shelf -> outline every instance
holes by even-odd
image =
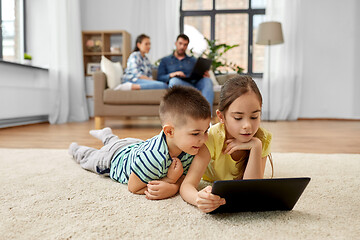
[[[117,30],[113,31],[83,31],[82,34],[83,54],[84,70],[84,76],[92,76],[87,72],[89,64],[93,65],[100,62],[103,55],[109,59],[114,62],[120,62],[123,68],[126,69],[127,60],[131,52],[130,45],[130,35],[128,32],[121,30]],[[118,50],[119,48],[120,52],[114,52],[114,50]]]
[[[111,56],[121,56],[124,54],[120,53],[104,52],[86,52],[85,51],[84,56],[100,56],[104,55]]]
[[[84,52],[84,55],[87,56],[100,56],[104,54],[101,52]]]
[[[103,52],[103,55],[114,56],[121,56],[124,54],[120,53],[107,52]]]

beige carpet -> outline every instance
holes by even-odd
[[[216,215],[203,214],[194,207],[184,202],[179,195],[167,200],[157,201],[146,200],[144,196],[129,194],[127,186],[83,170],[68,155],[66,150],[28,149],[0,149],[0,183],[1,187],[0,200],[0,239],[189,239],[360,239],[360,155],[324,154],[298,154],[294,153],[284,154],[273,154],[275,165],[275,177],[311,176],[312,180],[292,211],[282,212],[239,213]]]

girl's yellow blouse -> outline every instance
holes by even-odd
[[[210,162],[203,176],[204,180],[212,182],[218,180],[233,180],[234,178],[233,174],[237,172],[236,163],[229,154],[225,154],[222,152],[225,146],[225,128],[223,123],[218,123],[211,127],[209,131],[209,136],[207,141],[205,144],[210,152],[211,158]],[[261,140],[262,144],[262,157],[268,156],[270,153],[270,145],[272,137],[272,134],[263,128],[260,127],[255,136]]]

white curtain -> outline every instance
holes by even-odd
[[[126,3],[126,4],[133,13],[133,17],[129,23],[133,41],[132,44],[133,48],[137,36],[143,33],[151,37],[151,50],[148,56],[151,62],[153,63],[161,58],[170,54],[175,47],[176,38],[179,34],[179,22],[180,0],[133,0]]]
[[[49,2],[49,11],[50,39],[50,49],[49,72],[51,95],[51,109],[48,121],[52,124],[57,124],[76,121],[86,121],[89,117],[86,101],[82,54],[81,33],[80,6],[79,0],[53,0]]]
[[[301,0],[269,0],[266,9],[266,21],[276,21],[281,22],[283,31],[284,43],[280,45],[267,46],[271,48],[270,71],[271,76],[270,81],[270,107],[271,115],[270,120],[295,120],[299,117],[301,91],[302,73],[303,50],[302,45],[302,22],[299,18],[301,9]],[[264,102],[264,107],[268,106],[267,100],[268,86],[268,59],[267,52],[265,57],[265,61],[263,94]],[[267,118],[267,113],[268,109],[264,109],[264,117]]]

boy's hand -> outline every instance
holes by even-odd
[[[225,199],[220,197],[220,196],[212,194],[211,191],[212,191],[212,187],[211,186],[207,186],[207,187],[198,192],[198,197],[197,195],[196,202],[197,206],[201,211],[206,213],[210,212],[214,210],[220,206],[226,204],[226,203]]]
[[[230,139],[226,140],[227,147],[226,148],[224,151],[224,154],[231,154],[239,150],[250,150],[254,148],[259,148],[261,151],[262,147],[262,143],[261,140],[255,137],[254,137],[248,142],[243,143],[236,139]]]
[[[178,179],[182,176],[183,172],[183,167],[181,162],[177,157],[176,159],[175,157],[171,159],[173,160],[168,170],[167,177],[167,182],[172,183],[176,183]]]
[[[179,188],[180,187],[175,184],[171,184],[163,181],[157,180],[153,181],[150,181],[147,185],[147,191],[144,192],[146,196],[147,199],[152,200],[158,200],[168,198],[173,196],[178,192]]]
[[[173,196],[178,192],[183,181],[185,177],[183,174],[174,185],[168,182],[164,181],[164,179],[151,181],[147,184],[147,190],[143,193],[145,193],[147,199],[152,200],[158,200],[168,198]]]

